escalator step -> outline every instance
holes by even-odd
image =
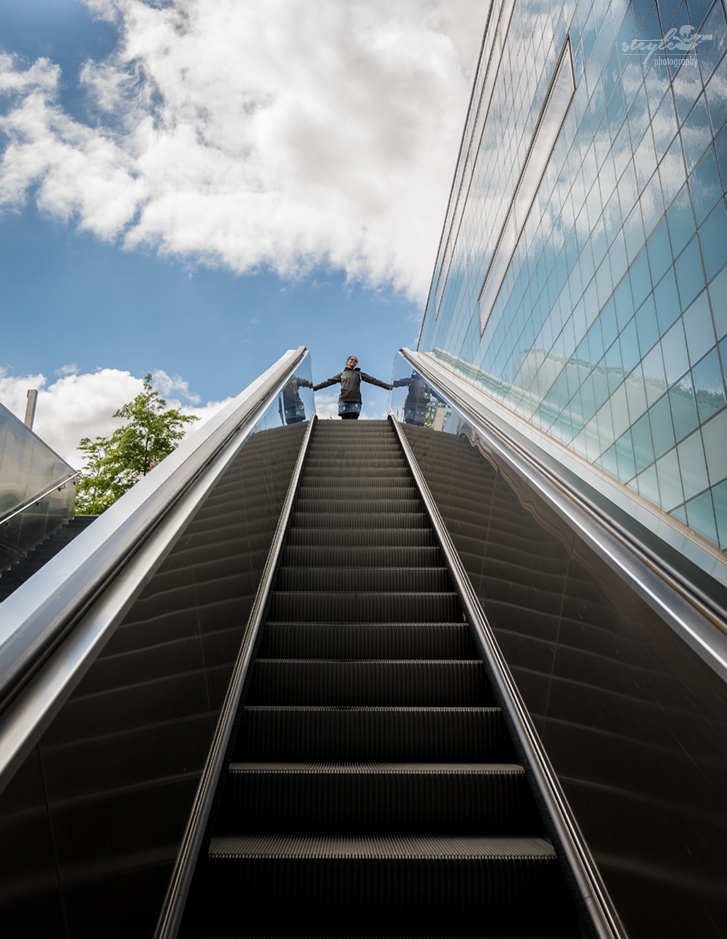
[[[526,835],[540,830],[534,807],[523,810],[528,792],[524,770],[516,764],[402,764],[231,763],[218,828],[227,832],[368,832],[393,833],[412,832]]]
[[[292,515],[291,528],[305,528],[309,530],[317,528],[342,529],[357,531],[370,528],[382,529],[389,528],[427,528],[430,524],[428,516],[424,511],[417,512],[413,511],[390,513],[377,511],[328,512],[324,514],[316,512],[309,512],[301,511],[296,507]]]
[[[289,545],[284,552],[281,563],[283,567],[306,567],[310,569],[316,567],[336,567],[340,569],[370,567],[410,568],[415,567],[441,566],[441,553],[436,546],[398,546],[364,545],[345,545],[345,551],[336,545],[306,546]]]
[[[291,528],[288,533],[288,545],[312,547],[333,546],[341,547],[354,546],[380,546],[384,547],[405,546],[435,546],[437,542],[431,527],[412,528],[390,527],[359,529],[350,528],[344,529],[324,528],[317,524],[313,527],[303,528]]]
[[[403,932],[378,931],[367,933],[358,931],[353,933],[343,929],[338,931],[328,932],[314,931],[303,934],[294,932],[213,933],[196,933],[189,939],[404,939]],[[405,939],[576,939],[576,934],[572,932],[553,934],[549,931],[547,935],[530,931],[526,934],[521,931],[502,933],[434,931],[430,930],[415,932],[406,931]]]
[[[340,593],[275,591],[271,599],[270,618],[279,621],[324,622],[339,622],[352,617],[361,622],[410,622],[414,620],[424,622],[454,622],[462,619],[461,607],[456,593],[367,593],[345,592]]]
[[[344,477],[330,477],[323,480],[312,478],[308,480],[302,480],[298,492],[299,496],[314,497],[322,497],[348,499],[353,494],[366,493],[367,497],[384,497],[389,498],[393,492],[398,497],[402,494],[418,499],[418,491],[410,477],[406,476],[402,476],[382,481],[378,479],[352,479]]]
[[[302,496],[296,500],[296,514],[329,514],[340,516],[343,512],[350,520],[350,515],[367,514],[374,514],[390,516],[413,514],[421,514],[421,501],[403,497],[369,499],[362,495],[357,495],[347,500],[343,500],[334,498],[312,499]],[[351,524],[349,519],[348,524],[340,527],[347,527]]]
[[[494,704],[481,661],[367,661],[345,662],[334,661],[257,659],[247,700],[252,705],[336,706],[343,707],[376,706],[485,706]]]
[[[306,623],[269,621],[264,631],[259,656],[270,658],[276,657],[315,658],[324,654],[329,659],[345,658],[450,659],[474,657],[474,645],[467,623],[410,623],[392,624],[370,623]]]
[[[323,836],[279,835],[269,836],[243,835],[219,835],[212,838],[209,849],[209,856],[220,859],[277,858],[282,860],[335,858],[408,860],[414,859],[451,860],[538,861],[555,862],[555,852],[551,844],[540,837],[436,836]]]
[[[403,455],[399,454],[357,457],[354,460],[321,454],[320,456],[309,456],[306,461],[306,482],[315,476],[322,477],[326,475],[344,475],[350,478],[358,478],[360,470],[377,470],[382,477],[388,476],[389,471],[398,468],[408,469],[408,465]]]
[[[513,762],[512,746],[499,708],[483,708],[287,707],[248,706],[244,709],[234,758],[259,761],[282,760],[329,761],[482,762]]]
[[[209,901],[214,904],[218,891],[227,901],[229,915],[248,907],[268,912],[284,908],[287,916],[344,914],[349,920],[375,910],[376,916],[389,915],[421,917],[436,916],[483,916],[486,924],[508,920],[516,928],[550,910],[554,902],[562,900],[557,860],[552,846],[542,838],[461,836],[351,836],[251,834],[213,837],[209,850]]]
[[[325,485],[329,480],[338,481],[342,484],[349,484],[353,481],[358,481],[382,485],[388,485],[392,479],[404,480],[411,485],[411,474],[406,464],[399,462],[386,468],[383,473],[381,466],[366,466],[356,465],[354,474],[349,466],[346,472],[342,472],[340,467],[334,468],[329,473],[322,460],[318,462],[323,465],[313,469],[308,464],[304,470],[301,479],[301,486],[311,485],[316,486]]]
[[[352,567],[315,568],[314,567],[282,567],[278,574],[277,589],[285,591],[310,591],[425,592],[452,591],[448,568],[422,567],[413,567],[400,569],[381,567],[366,567],[359,569]]]

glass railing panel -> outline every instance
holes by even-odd
[[[72,476],[75,471],[8,410],[0,404],[0,569],[12,562],[44,538],[66,518],[71,517],[75,491],[71,485],[52,498],[52,506],[46,497],[36,506],[31,500],[44,494],[56,483],[61,486],[64,480]],[[13,513],[30,502],[29,507],[19,515]]]

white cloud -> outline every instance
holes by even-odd
[[[319,419],[324,420],[338,416],[337,401],[338,403],[338,393],[322,392],[318,392],[315,396],[315,403],[316,413]]]
[[[8,140],[0,165],[0,206],[18,207],[33,193],[41,210],[104,239],[120,239],[126,247],[152,246],[162,253],[242,272],[268,265],[284,275],[297,276],[314,264],[327,264],[371,285],[391,284],[420,301],[426,294],[445,209],[486,10],[477,0],[309,0],[304,4],[296,0],[185,0],[155,5],[135,0],[84,0],[97,15],[116,19],[121,38],[113,56],[84,66],[80,77],[93,109],[86,124],[67,116],[58,105],[59,68],[44,58],[27,67],[9,56],[0,56],[0,90],[11,96],[11,105],[0,125]]]
[[[143,379],[117,369],[100,369],[93,373],[67,375],[48,385],[45,375],[12,376],[0,367],[0,402],[22,421],[25,415],[27,390],[33,388],[39,390],[34,426],[34,432],[64,459],[76,468],[81,468],[83,458],[76,448],[82,437],[107,436],[121,425],[120,420],[112,418],[117,409],[143,391]],[[196,414],[202,420],[188,427],[188,431],[197,428],[229,400],[201,405],[199,396],[189,392],[188,383],[178,376],[171,379],[164,371],[153,372],[153,386],[163,395],[167,394],[166,388],[184,397],[187,403],[167,398],[167,407],[176,407],[186,414]]]
[[[180,396],[186,400],[191,405],[198,405],[202,402],[199,395],[195,393],[190,393],[188,382],[183,380],[180,376],[176,375],[171,378],[164,370],[157,370],[152,373],[152,383],[155,389],[166,399],[171,395]]]

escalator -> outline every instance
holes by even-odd
[[[315,426],[257,658],[201,861],[188,903],[182,936],[265,933],[309,934],[362,932],[425,934],[578,935],[573,906],[510,740],[419,495],[390,422],[322,422]]]
[[[385,422],[303,421],[280,406],[283,388],[311,386],[306,349],[291,351],[0,606],[0,915],[3,937],[59,939],[346,935],[630,938],[699,936],[723,939],[727,910],[727,763],[727,683],[720,671],[717,605],[703,630],[685,591],[667,593],[648,565],[646,586],[604,554],[584,522],[560,508],[526,466],[524,471],[443,383],[428,392],[430,406]],[[680,633],[679,617],[700,632],[704,655]]]

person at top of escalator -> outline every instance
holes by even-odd
[[[362,406],[362,400],[360,390],[360,385],[362,380],[391,391],[392,386],[361,371],[358,367],[358,360],[356,356],[350,355],[347,360],[345,369],[329,379],[314,386],[314,392],[340,382],[341,386],[338,403],[338,413],[342,419],[358,419]]]

